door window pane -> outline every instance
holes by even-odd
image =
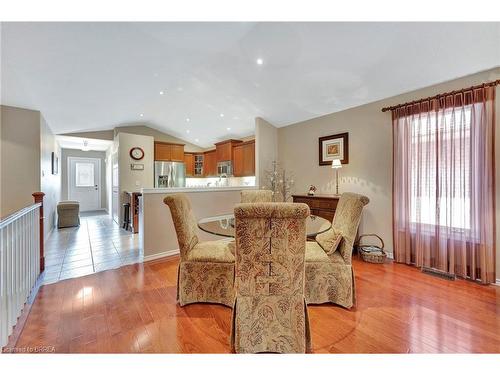
[[[95,185],[94,180],[94,163],[76,162],[75,169],[75,174],[76,180],[75,185],[78,187],[89,187]]]

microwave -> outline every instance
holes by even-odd
[[[218,162],[217,165],[217,173],[219,176],[224,175],[228,176],[232,176],[233,172],[232,167],[232,162],[230,161],[225,161],[221,162]]]

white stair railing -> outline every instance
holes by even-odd
[[[41,255],[40,242],[40,219],[43,214],[42,203],[36,203],[28,207],[22,209],[0,221],[0,348],[6,345],[16,323],[32,290],[36,283],[41,270],[40,263]]]

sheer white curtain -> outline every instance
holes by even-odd
[[[393,109],[394,184],[393,199],[395,261],[430,267],[486,283],[495,282],[495,218],[494,195],[494,87],[483,87],[472,90]]]

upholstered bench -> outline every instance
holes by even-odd
[[[73,227],[80,225],[79,210],[79,201],[62,201],[57,204],[58,224],[58,228]]]

